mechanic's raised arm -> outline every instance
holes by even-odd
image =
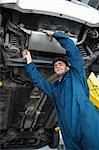
[[[70,65],[74,67],[80,71],[82,72],[83,68],[83,62],[80,54],[80,50],[78,49],[73,41],[73,40],[70,39],[70,38],[63,34],[62,33],[54,32],[48,30],[44,30],[44,31],[46,34],[55,38],[66,51],[66,55],[68,56]]]
[[[35,65],[32,61],[31,55],[29,51],[28,50],[24,50],[23,53],[23,58],[26,59],[27,64],[25,65],[25,69],[29,77],[35,86],[37,86],[39,89],[50,97],[53,98],[52,90],[52,86],[54,86],[42,77],[42,76],[37,69]]]

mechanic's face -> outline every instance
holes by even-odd
[[[69,67],[67,66],[66,65],[63,61],[56,61],[54,64],[54,72],[55,72],[57,76],[62,76],[64,73],[69,71]]]

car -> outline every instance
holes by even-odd
[[[53,72],[52,62],[55,57],[61,56],[65,56],[65,51],[55,39],[47,37],[43,30],[44,29],[49,29],[56,32],[61,32],[70,37],[74,41],[76,45],[80,50],[87,76],[92,72],[94,72],[96,76],[99,74],[99,11],[95,8],[84,3],[78,1],[54,0],[27,0],[0,0],[0,143],[1,149],[11,149],[15,148],[26,149],[31,148],[36,149],[41,148],[45,146],[49,146],[51,148],[57,148],[59,144],[59,133],[55,130],[58,126],[58,122],[56,116],[53,103],[48,96],[47,96],[31,83],[30,79],[27,76],[24,67],[25,63],[26,63],[22,56],[22,52],[26,47],[30,51],[33,58],[33,61],[45,79],[52,83],[58,79]]]

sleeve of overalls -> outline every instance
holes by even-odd
[[[83,70],[83,64],[79,49],[75,46],[74,42],[68,37],[65,35],[64,34],[55,32],[53,35],[53,36],[60,44],[66,51],[66,54],[69,60],[70,65],[73,67],[74,67],[79,71],[80,71],[81,74]]]
[[[60,44],[66,51],[66,54],[69,59],[69,62],[72,67],[76,69],[74,70],[77,70],[77,73],[78,71],[80,76],[78,76],[81,81],[83,86],[85,89],[87,95],[89,98],[89,88],[87,82],[86,75],[82,59],[80,52],[80,50],[78,49],[73,41],[74,40],[72,40],[68,37],[65,35],[64,34],[55,32],[53,35],[53,36]]]
[[[33,83],[33,84],[39,88],[39,89],[50,97],[53,98],[53,95],[52,90],[53,84],[50,83],[46,80],[45,80],[37,69],[34,63],[33,62],[29,64],[27,64],[24,66],[26,71],[26,72]]]

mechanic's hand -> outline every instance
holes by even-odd
[[[43,29],[43,33],[45,33],[49,36],[51,36],[55,33],[53,31],[49,30],[47,30]]]
[[[27,64],[31,63],[32,61],[31,55],[29,50],[28,52],[27,48],[26,50],[25,48],[23,51],[23,58],[26,60]]]

